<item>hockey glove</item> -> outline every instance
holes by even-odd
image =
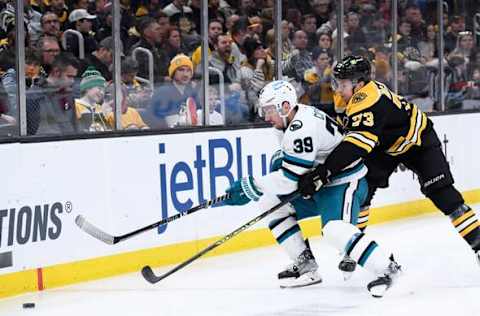
[[[244,205],[250,202],[251,200],[258,201],[263,194],[255,185],[253,177],[249,176],[250,177],[243,178],[234,182],[226,191],[226,193],[230,193],[231,197],[229,199],[225,200],[225,204],[230,205]]]
[[[325,167],[324,165],[320,164],[314,169],[301,176],[298,182],[298,188],[299,190],[305,198],[309,198],[316,192],[325,184],[328,182],[329,171]]]

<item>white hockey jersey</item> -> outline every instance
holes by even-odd
[[[281,168],[261,178],[255,179],[257,185],[262,192],[273,195],[283,195],[288,194],[297,189],[297,183],[300,176],[319,164],[324,163],[327,157],[342,140],[344,136],[339,129],[335,121],[323,112],[311,106],[298,104],[297,112],[287,128],[284,132],[281,141],[281,148],[283,156]],[[361,178],[367,173],[367,169],[360,159],[351,165],[345,168],[342,173],[332,178],[326,186],[332,186],[352,181]]]

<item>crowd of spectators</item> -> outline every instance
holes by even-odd
[[[211,71],[209,93],[210,124],[236,124],[255,121],[258,92],[275,77],[275,64],[280,63],[284,77],[293,83],[303,102],[330,112],[333,108],[333,93],[330,82],[338,42],[336,0],[283,0],[281,56],[276,56],[274,26],[274,0],[208,0],[208,64]],[[27,129],[29,134],[41,135],[107,131],[115,128],[112,78],[114,43],[112,36],[112,3],[107,0],[24,0],[25,48],[25,72],[27,95]],[[202,124],[201,71],[200,0],[120,0],[121,10],[120,36],[121,74],[121,126],[126,129],[159,129]],[[392,40],[398,44],[398,91],[418,103],[425,110],[434,110],[438,99],[435,79],[438,74],[438,22],[435,14],[437,1],[417,0],[399,1],[398,38],[392,39],[390,0],[344,0],[344,35],[345,54],[353,53],[368,57],[374,66],[375,78],[392,87]],[[467,103],[480,104],[480,54],[475,36],[473,18],[480,8],[478,1],[466,1],[466,8],[455,8],[455,1],[446,1],[444,23],[446,104],[448,109],[467,107]],[[0,0],[0,124],[15,125],[17,120],[15,32],[15,1]]]

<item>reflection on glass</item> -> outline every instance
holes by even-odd
[[[466,6],[452,6],[447,9],[453,11],[445,26],[445,57],[446,61],[445,68],[445,110],[480,109],[480,84],[479,50],[475,40],[474,34],[475,20],[468,14]]]
[[[18,135],[18,119],[17,94],[15,50],[15,34],[16,30],[15,25],[15,11],[11,15],[1,14],[2,22],[0,30],[0,138],[4,138],[12,136]]]

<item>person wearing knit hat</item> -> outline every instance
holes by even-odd
[[[176,76],[175,75],[177,70],[179,70],[183,73],[180,77],[179,75],[177,80],[182,80],[182,79],[186,80],[185,84],[186,83],[187,83],[191,80],[193,73],[193,64],[189,57],[183,54],[177,54],[171,61],[168,70],[169,77],[175,80]],[[187,80],[186,73],[187,75],[188,71],[190,71],[190,76]]]
[[[85,71],[82,75],[82,78],[80,82],[80,86],[81,98],[75,100],[75,108],[76,116],[79,121],[79,126],[81,131],[104,131],[108,129],[104,114],[101,105],[104,98],[106,82],[105,78],[95,68],[90,66]]]
[[[100,72],[98,71],[93,67],[88,67],[82,75],[82,78],[80,84],[80,92],[82,93],[86,91],[95,87],[103,88],[104,90],[106,83],[106,79],[102,76]]]
[[[153,128],[160,128],[190,125],[196,125],[196,107],[200,102],[197,90],[192,86],[193,66],[192,61],[185,55],[179,54],[171,60],[168,70],[168,74],[172,81],[164,84],[156,89],[152,98],[151,107],[149,112],[153,114],[152,120],[148,124]]]

